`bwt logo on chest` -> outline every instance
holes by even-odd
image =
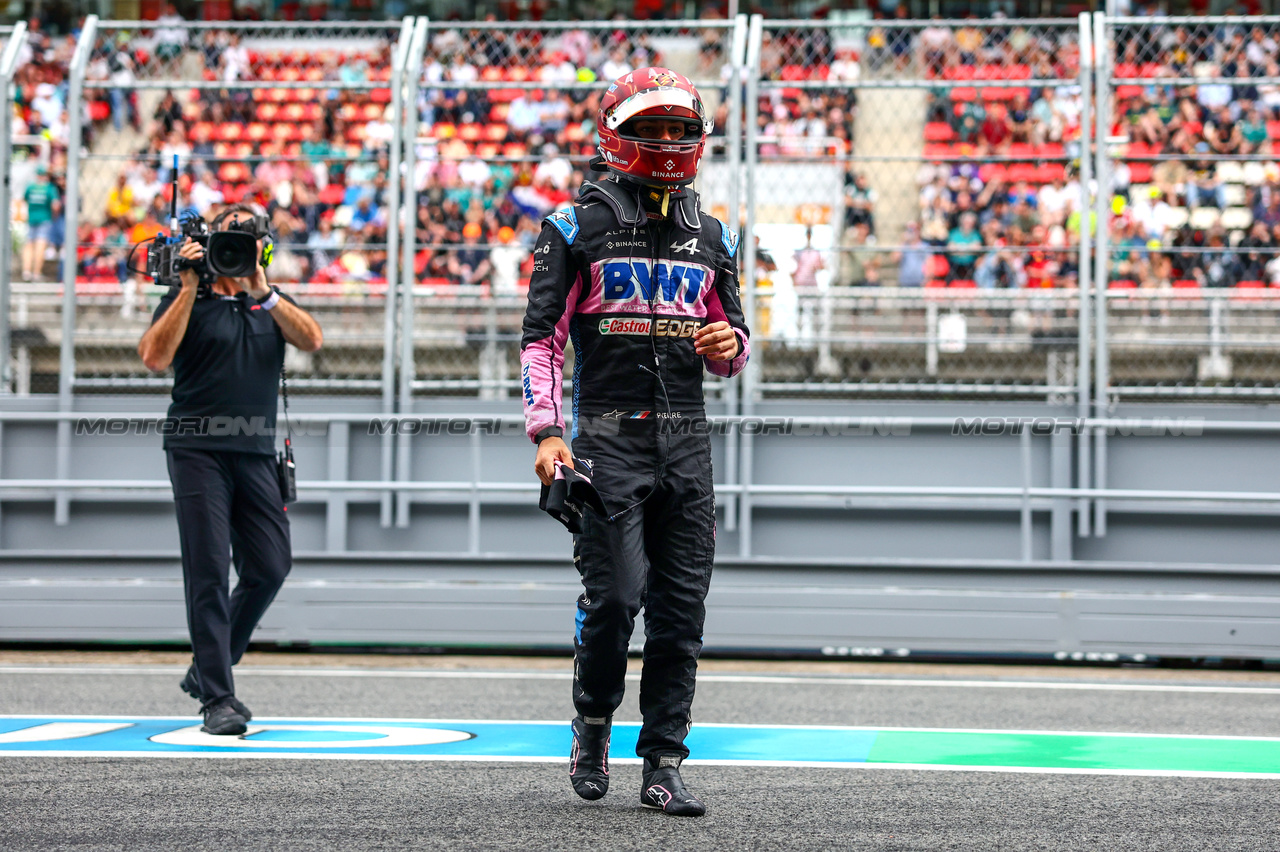
[[[602,302],[609,303],[655,300],[655,287],[657,291],[656,302],[693,304],[697,301],[707,281],[709,269],[704,266],[678,261],[660,261],[657,266],[657,275],[653,275],[653,262],[647,259],[616,259],[601,262]]]

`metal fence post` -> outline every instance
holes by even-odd
[[[1110,91],[1113,62],[1113,48],[1106,13],[1096,13],[1094,18],[1095,80],[1098,149],[1097,162],[1097,234],[1094,284],[1096,289],[1096,328],[1094,412],[1096,417],[1104,417],[1107,413],[1109,376],[1108,322],[1109,232],[1112,210],[1112,169],[1109,134],[1111,123],[1112,100]],[[1094,434],[1094,489],[1106,489],[1106,429],[1097,427]],[[1094,536],[1101,537],[1106,535],[1106,500],[1098,497],[1094,502]]]
[[[729,111],[726,139],[726,160],[730,172],[728,222],[740,235],[744,234],[741,213],[742,199],[743,79],[748,28],[747,15],[736,15],[729,66],[731,70],[729,87],[726,92]],[[727,433],[725,440],[725,483],[732,486],[738,484],[740,443],[740,433],[735,428]],[[728,381],[725,387],[725,410],[730,416],[741,412],[741,390],[738,381]],[[725,529],[734,532],[737,528],[738,497],[731,493],[725,497]],[[749,271],[740,266],[740,290],[751,286]],[[741,262],[743,255],[741,248],[737,259]]]
[[[381,382],[382,412],[387,415],[395,413],[396,309],[400,266],[394,259],[398,257],[400,229],[402,225],[401,206],[403,124],[405,116],[404,81],[406,61],[415,24],[415,18],[404,17],[394,57],[391,79],[392,128],[393,132],[389,157],[389,205],[392,212],[388,220],[388,262],[386,266],[387,283],[385,300],[383,358]],[[391,481],[394,468],[394,437],[389,431],[381,438],[381,479]],[[383,529],[392,525],[393,492],[385,491],[380,498],[380,524]],[[405,225],[412,227],[414,223],[410,219]]]
[[[90,14],[86,19],[70,65],[69,76],[68,112],[70,120],[65,203],[65,234],[62,264],[63,295],[62,300],[59,387],[59,411],[68,412],[72,410],[76,359],[75,354],[76,277],[78,252],[79,188],[82,136],[83,86],[88,59],[96,37],[98,17]],[[69,419],[59,421],[55,457],[55,475],[59,480],[70,477],[72,423]],[[69,520],[70,492],[60,491],[55,496],[55,525],[66,525]]]
[[[406,62],[406,104],[409,108],[405,115],[405,151],[403,168],[405,176],[404,203],[406,214],[406,226],[403,240],[400,361],[399,407],[401,415],[410,413],[413,407],[413,383],[416,373],[413,327],[415,270],[416,216],[417,210],[416,155],[419,119],[418,96],[427,37],[427,17],[419,17],[416,22]],[[411,435],[401,434],[397,437],[396,481],[408,482],[412,477]],[[407,529],[410,519],[410,492],[402,491],[397,494],[395,526]]]
[[[745,111],[746,175],[754,175],[758,155],[757,142],[758,84],[760,73],[760,56],[763,32],[763,17],[758,14],[751,17],[747,47],[746,62],[747,74]],[[757,327],[756,300],[756,261],[757,253],[754,239],[756,192],[754,180],[747,179],[745,185],[746,218],[741,238],[744,249],[745,284],[743,309],[748,327]],[[742,487],[739,509],[739,556],[750,557],[752,550],[751,486],[753,475],[753,453],[754,435],[747,431],[741,437],[740,479]],[[741,409],[744,416],[754,415],[755,387],[759,365],[750,358],[742,374],[742,394]]]
[[[1092,103],[1095,46],[1092,37],[1092,14],[1082,12],[1079,16],[1080,62],[1079,76],[1082,95],[1080,158],[1080,191],[1081,230],[1079,252],[1077,390],[1076,397],[1077,418],[1082,422],[1091,415],[1091,314],[1094,296],[1091,285],[1092,278],[1093,206],[1091,191],[1094,157],[1102,154],[1104,146],[1094,144],[1098,135],[1095,131]],[[1088,489],[1090,484],[1090,437],[1087,430],[1081,429],[1077,436],[1077,488]],[[1091,534],[1091,501],[1085,497],[1076,501],[1078,535],[1085,538]]]
[[[4,50],[0,57],[0,151],[3,157],[0,166],[4,171],[0,181],[0,209],[5,217],[6,227],[0,240],[0,395],[13,393],[11,359],[10,306],[12,257],[11,218],[12,192],[12,136],[10,124],[14,94],[12,87],[18,53],[26,39],[27,27],[26,22],[19,22],[8,34]]]

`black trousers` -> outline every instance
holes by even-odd
[[[259,454],[174,448],[167,451],[168,468],[174,492],[181,545],[187,618],[203,702],[208,706],[234,694],[231,666],[240,660],[257,625],[278,592],[292,566],[289,525],[280,493],[273,456]],[[239,578],[234,591],[229,592],[229,567],[234,563]]]
[[[639,701],[643,722],[637,746],[637,755],[675,754],[689,756],[684,741],[690,725],[698,655],[701,650],[706,598],[714,559],[715,511],[709,437],[705,435],[673,435],[663,439],[651,431],[646,434],[578,437],[573,440],[574,457],[590,461],[593,483],[616,518],[608,520],[587,511],[581,534],[575,537],[575,561],[584,586],[576,614],[574,702],[582,716],[609,716],[623,700],[628,645],[637,613],[644,608],[645,639]],[[666,463],[655,485],[660,442],[666,442]]]

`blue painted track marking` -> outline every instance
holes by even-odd
[[[1280,738],[1115,733],[730,725],[701,724],[686,739],[697,763],[722,765],[844,767],[980,771],[1280,779]],[[362,760],[431,760],[566,763],[571,736],[567,722],[464,720],[346,719],[255,719],[244,737],[220,737],[201,733],[197,720],[187,717],[0,716],[0,756],[239,758],[251,757]],[[611,753],[613,761],[632,764],[639,725],[632,723],[615,724]]]
[[[472,759],[567,760],[571,734],[566,722],[514,722],[494,721],[254,719],[246,737],[215,737],[200,733],[198,721],[188,718],[118,717],[0,717],[0,755],[15,755],[247,756],[376,756],[405,759]],[[700,760],[710,762],[792,762],[853,763],[865,761],[877,735],[874,731],[827,728],[706,725],[695,727],[686,741]],[[633,759],[639,728],[638,724],[615,724],[611,750],[616,759]]]

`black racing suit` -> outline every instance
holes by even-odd
[[[610,515],[586,512],[573,556],[584,586],[576,614],[574,700],[577,711],[588,718],[610,716],[622,700],[629,642],[637,612],[644,606],[646,636],[640,698],[643,722],[636,753],[689,755],[685,745],[714,551],[715,513],[710,450],[703,403],[703,367],[726,378],[742,371],[749,354],[749,338],[739,302],[736,264],[737,236],[728,226],[700,211],[693,191],[681,191],[663,219],[650,220],[641,204],[638,188],[607,179],[585,184],[573,207],[548,217],[537,244],[522,342],[522,379],[527,431],[534,443],[564,432],[561,392],[565,343],[572,340],[574,355],[572,448],[578,469],[590,476]],[[739,351],[731,361],[712,362],[695,353],[693,330],[715,321],[728,321],[738,337]]]

